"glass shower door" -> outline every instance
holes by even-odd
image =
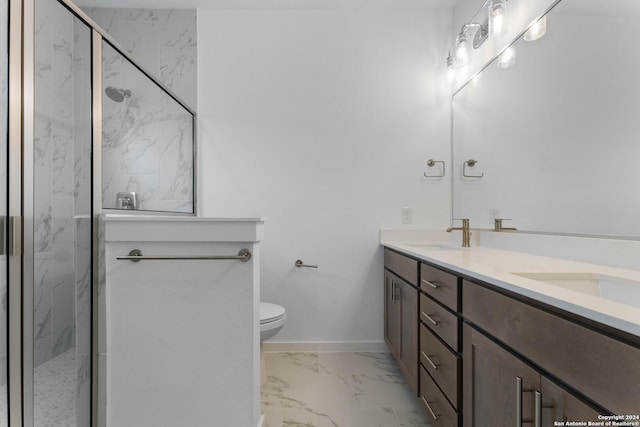
[[[35,5],[34,100],[33,195],[33,252],[28,245],[24,248],[33,258],[33,425],[37,427],[89,427],[91,418],[91,295],[92,269],[92,160],[91,29],[58,0],[37,0]]]
[[[7,356],[8,352],[7,327],[8,312],[7,301],[7,288],[8,278],[7,274],[6,237],[7,199],[7,159],[8,137],[8,112],[9,98],[8,59],[9,55],[8,32],[9,22],[8,17],[9,7],[8,0],[0,0],[0,427],[8,426],[8,387]]]

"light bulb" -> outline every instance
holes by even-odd
[[[452,68],[449,68],[447,71],[447,80],[450,84],[451,83],[455,80],[456,74],[456,70]]]
[[[491,35],[498,36],[503,36],[506,32],[507,28],[506,13],[505,5],[506,7],[506,0],[492,0],[489,4],[488,8],[488,12],[489,30]]]
[[[516,60],[516,52],[514,46],[509,46],[500,56],[497,61],[497,67],[504,69],[509,68],[515,64]]]
[[[458,43],[456,51],[456,63],[460,66],[464,66],[468,65],[471,61],[470,52],[470,46],[468,38],[466,31],[459,34],[458,39]]]
[[[537,21],[525,32],[524,37],[524,41],[534,41],[539,39],[545,35],[546,31],[546,26],[547,20],[545,15]]]

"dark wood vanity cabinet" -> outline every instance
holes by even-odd
[[[384,250],[385,268],[384,274],[385,290],[384,308],[385,306],[384,332],[385,340],[391,352],[414,392],[418,393],[418,291],[417,287],[418,267],[418,261],[387,249]]]
[[[570,421],[597,422],[599,414],[640,415],[640,348],[604,333],[547,311],[540,306],[528,304],[476,283],[463,281],[463,300],[465,323],[463,329],[464,427],[476,427],[502,425],[513,425],[521,413],[516,426],[533,419],[543,426],[553,426],[555,421]],[[496,419],[504,422],[496,424]]]
[[[534,390],[540,390],[540,374],[466,323],[463,327],[464,357],[464,387],[463,391],[464,399],[463,403],[464,407],[463,420],[465,427],[522,426],[522,419],[533,420],[534,402]],[[521,405],[520,414],[520,421],[516,423],[519,400]]]
[[[433,427],[555,426],[555,422],[577,421],[599,421],[598,415],[640,415],[640,339],[484,282],[464,279],[458,274],[385,248],[385,339],[412,389],[417,392]]]
[[[464,387],[464,427],[493,427],[497,425],[512,425],[521,426],[528,423],[543,426],[553,426],[556,421],[598,421],[598,416],[601,412],[594,409],[574,394],[555,383],[474,328],[465,323],[464,328],[464,375],[467,380]]]
[[[420,355],[420,397],[433,426],[458,426],[460,422],[461,398],[461,347],[460,278],[453,274],[425,263],[421,263],[420,276]]]
[[[384,334],[385,340],[393,356],[397,359],[400,348],[401,336],[400,338],[401,322],[401,304],[396,303],[397,276],[386,270],[384,272],[385,295],[384,304]]]
[[[576,396],[551,380],[544,376],[541,376],[541,383],[540,387],[542,398],[542,412],[541,414],[542,426],[553,426],[555,421],[592,420],[597,420],[600,413]]]

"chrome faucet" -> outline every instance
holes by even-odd
[[[469,224],[470,220],[467,218],[463,218],[465,219],[460,219],[462,222],[462,227],[453,227],[447,228],[446,232],[456,231],[458,230],[462,231],[462,247],[470,247],[470,236],[471,236]]]
[[[517,231],[517,228],[507,227],[503,227],[501,222],[510,220],[511,219],[495,218],[494,221],[494,231],[500,232],[501,231]]]

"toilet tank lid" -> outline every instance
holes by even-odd
[[[276,304],[261,302],[260,305],[260,322],[262,323],[282,317],[285,313],[285,309],[281,306]]]

